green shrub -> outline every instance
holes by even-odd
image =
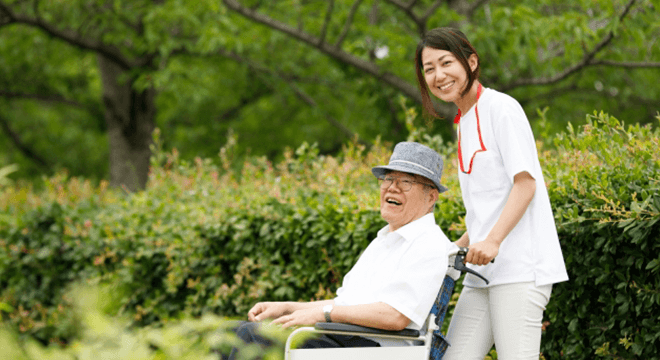
[[[262,334],[273,341],[273,346],[265,350],[257,346],[244,344],[229,330],[235,326],[235,322],[211,315],[193,319],[189,318],[173,321],[157,326],[149,326],[138,328],[131,328],[126,318],[109,315],[107,310],[115,305],[114,300],[113,289],[106,287],[93,287],[75,286],[69,296],[76,299],[70,304],[77,317],[75,323],[80,329],[81,336],[67,347],[62,347],[57,344],[44,346],[31,339],[20,339],[15,332],[5,327],[0,327],[0,358],[16,360],[75,360],[109,359],[124,360],[134,360],[138,359],[151,360],[218,359],[217,351],[229,352],[233,346],[239,348],[244,359],[262,358],[266,360],[283,360],[284,343],[290,331],[283,331],[271,326],[265,326],[262,330]]]
[[[7,188],[0,196],[0,211],[11,211],[12,217],[0,217],[0,302],[5,304],[3,319],[21,333],[35,337],[43,343],[76,341],[80,336],[66,290],[75,281],[113,284],[117,300],[116,315],[129,316],[134,325],[163,324],[183,316],[212,313],[241,318],[254,302],[262,300],[308,300],[332,297],[340,280],[384,223],[378,212],[378,194],[370,167],[387,162],[392,147],[377,144],[369,150],[349,143],[339,157],[320,156],[315,145],[304,144],[296,150],[286,150],[283,161],[275,166],[263,158],[253,158],[236,165],[231,148],[221,149],[219,164],[198,158],[191,162],[180,159],[176,150],[166,153],[156,147],[147,191],[128,195],[61,174],[46,180],[45,190],[39,193],[21,188]],[[539,143],[541,158],[571,281],[555,285],[549,307],[542,351],[547,358],[589,359],[598,356],[625,358],[657,358],[660,312],[658,239],[660,161],[658,157],[658,130],[636,126],[625,129],[617,120],[604,114],[590,115],[588,125],[555,138],[556,151]],[[440,226],[454,240],[464,231],[464,213],[455,167],[455,147],[417,131],[409,131],[423,141],[438,147],[446,155],[444,182],[451,190],[442,195],[435,214]]]
[[[660,359],[660,241],[660,179],[659,130],[637,125],[625,128],[623,123],[608,115],[595,113],[578,132],[569,127],[569,133],[556,137],[557,153],[548,154],[544,159],[549,189],[570,280],[555,286],[546,314],[550,322],[543,340],[543,353],[550,358],[588,359],[598,355],[610,358],[643,359]]]
[[[179,160],[176,150],[170,154],[156,153],[148,191],[126,195],[111,190],[90,188],[86,182],[60,175],[47,181],[46,191],[40,196],[18,189],[9,190],[0,204],[17,215],[0,222],[0,301],[14,307],[4,318],[21,332],[35,337],[43,343],[67,341],[79,335],[72,323],[65,293],[67,285],[78,280],[113,283],[120,296],[118,314],[129,314],[137,325],[145,325],[189,314],[198,315],[211,312],[228,316],[243,316],[252,304],[262,298],[306,300],[331,296],[343,275],[383,223],[377,213],[364,204],[374,204],[374,181],[365,163],[386,152],[370,151],[348,145],[341,160],[330,157],[318,157],[313,146],[305,145],[294,152],[287,152],[285,160],[275,168],[264,159],[253,159],[241,166],[241,173],[200,159],[190,163]]]

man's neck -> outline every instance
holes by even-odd
[[[410,224],[424,217],[430,213],[427,213],[405,224],[396,226],[395,224],[389,223],[389,231],[387,232],[394,232],[409,224]]]

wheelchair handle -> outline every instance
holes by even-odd
[[[454,268],[461,272],[466,272],[475,275],[487,283],[485,284],[489,284],[489,281],[484,277],[475,271],[467,267],[464,262],[469,249],[466,247],[459,247],[459,251],[457,253],[455,257]],[[491,262],[494,262],[494,258]]]

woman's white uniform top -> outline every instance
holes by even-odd
[[[483,241],[496,223],[512,189],[515,174],[527,171],[536,181],[536,189],[534,197],[522,218],[502,243],[494,263],[483,266],[468,265],[491,281],[489,286],[475,276],[468,274],[464,280],[464,285],[474,287],[484,287],[502,284],[533,281],[540,286],[568,280],[547,190],[541,168],[531,127],[520,104],[510,96],[485,87],[477,103],[481,137],[487,151],[476,153],[470,175],[458,170],[463,200],[466,208],[466,225],[471,244]],[[471,158],[476,151],[481,149],[475,105],[461,118],[458,133],[461,143],[464,170],[468,171]]]

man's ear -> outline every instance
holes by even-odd
[[[432,189],[429,193],[430,198],[429,201],[431,206],[436,203],[439,197],[439,193],[437,189]]]

